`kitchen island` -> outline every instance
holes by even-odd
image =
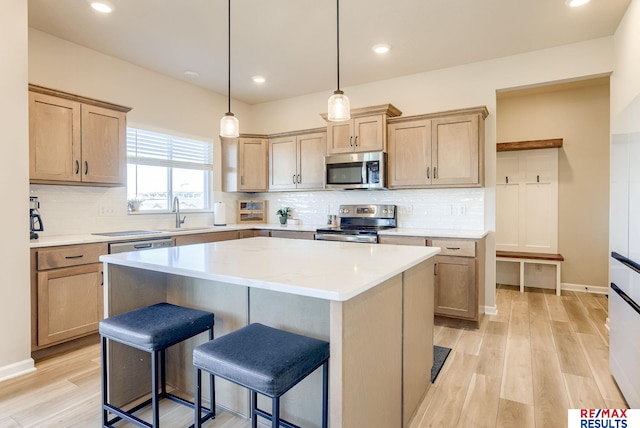
[[[256,322],[329,341],[331,345],[330,370],[330,424],[332,428],[372,426],[402,427],[407,425],[428,388],[433,357],[432,333],[433,321],[433,258],[440,248],[293,240],[259,237],[247,239],[158,249],[141,252],[107,255],[100,258],[105,264],[105,317],[163,301],[212,311],[216,314],[215,336],[219,337],[250,323]],[[148,393],[148,355],[115,343],[109,347],[109,379],[118,378],[112,385],[112,401],[120,405]],[[303,426],[319,426],[321,403],[321,377],[319,372],[313,374],[282,397],[283,417]],[[177,346],[168,355],[168,380],[175,387],[188,393],[193,391],[192,347],[206,340],[205,334]],[[216,379],[216,404],[242,415],[249,416],[249,395],[247,391],[221,379]]]

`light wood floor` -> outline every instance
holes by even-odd
[[[616,408],[627,407],[608,370],[608,332],[604,326],[608,304],[606,297],[582,293],[564,292],[562,297],[536,289],[520,294],[515,287],[497,286],[498,315],[485,317],[479,328],[439,319],[434,330],[434,344],[453,348],[439,376],[428,392],[409,428],[445,427],[566,427],[568,408]],[[93,346],[38,362],[35,373],[0,384],[0,428],[27,427],[100,427],[100,404],[99,345]],[[166,401],[162,408],[164,427],[188,426],[193,414],[183,407]],[[206,424],[208,428],[247,428],[251,425],[244,420],[222,412],[216,420]]]

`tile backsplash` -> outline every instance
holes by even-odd
[[[264,199],[268,201],[268,223],[278,224],[276,213],[279,207],[287,206],[292,207],[292,217],[300,220],[303,225],[324,225],[328,214],[336,214],[340,204],[394,204],[398,206],[398,227],[417,228],[467,230],[480,230],[484,228],[484,189],[436,189],[414,190],[279,192],[250,194],[216,193],[214,200],[226,202],[226,221],[235,224],[237,199]],[[30,185],[30,195],[39,197],[45,232],[41,235],[82,234],[86,233],[155,228],[170,228],[174,226],[175,215],[169,213],[159,214],[128,214],[127,208],[126,188],[120,188],[38,185]],[[185,227],[213,225],[213,213],[186,213]]]

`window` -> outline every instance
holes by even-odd
[[[139,129],[127,128],[127,193],[129,201],[140,201],[139,210],[147,212],[164,212],[172,210],[173,197],[179,197],[181,210],[211,210],[211,189],[213,165],[213,148],[210,142],[193,140]]]

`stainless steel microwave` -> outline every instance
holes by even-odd
[[[325,184],[326,188],[343,189],[382,189],[386,188],[386,153],[379,151],[375,152],[354,153],[333,155],[325,157]]]

